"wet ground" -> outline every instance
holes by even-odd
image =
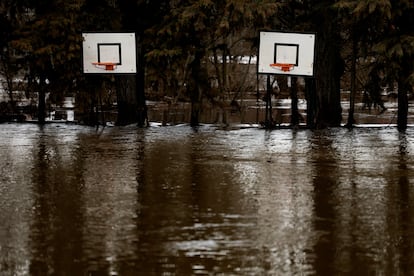
[[[414,155],[413,140],[414,129],[410,126],[405,134],[387,125],[370,128],[311,130],[284,129],[269,131],[246,125],[224,129],[208,124],[195,129],[184,125],[139,129],[133,126],[97,128],[65,124],[49,124],[43,127],[32,124],[0,124],[0,275],[410,275],[414,274]]]

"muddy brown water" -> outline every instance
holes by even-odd
[[[414,271],[414,167],[413,128],[409,127],[406,133],[400,133],[393,127],[358,128],[352,129],[301,130],[283,129],[270,131],[248,126],[223,129],[212,125],[204,125],[197,128],[181,125],[140,129],[135,126],[96,128],[64,124],[49,124],[43,127],[30,124],[0,124],[0,275],[412,275]]]

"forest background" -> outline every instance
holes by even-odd
[[[363,90],[368,91],[374,104],[381,104],[376,95],[380,82],[396,87],[398,102],[397,126],[401,131],[407,128],[408,98],[413,92],[414,72],[414,2],[410,0],[368,0],[364,1],[344,0],[282,0],[278,1],[260,0],[173,0],[169,1],[125,0],[3,0],[0,4],[0,75],[4,89],[9,95],[9,103],[1,103],[1,112],[17,112],[13,91],[23,90],[28,98],[35,94],[38,100],[36,105],[30,112],[35,113],[39,123],[45,123],[47,103],[60,103],[68,93],[76,98],[76,108],[83,123],[97,124],[97,109],[116,102],[117,112],[116,122],[120,125],[136,123],[140,126],[146,125],[148,120],[146,101],[149,98],[191,102],[190,125],[198,125],[203,106],[206,102],[221,109],[238,102],[246,91],[256,90],[247,79],[247,70],[238,61],[243,57],[248,57],[250,62],[257,54],[259,30],[275,30],[299,32],[312,32],[317,34],[315,70],[314,78],[304,78],[304,92],[307,104],[306,125],[311,128],[319,128],[342,125],[341,88],[350,90],[350,106],[346,126],[353,126],[355,97]],[[82,73],[82,32],[118,32],[135,31],[137,42],[137,74],[132,76],[104,75],[87,76]],[[297,79],[292,77],[292,125],[298,124],[296,96]]]

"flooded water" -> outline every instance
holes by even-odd
[[[400,133],[393,127],[359,128],[348,130],[340,128],[314,131],[285,129],[269,131],[252,127],[224,129],[206,125],[196,129],[183,125],[139,129],[133,126],[98,128],[60,124],[49,124],[43,127],[29,124],[1,124],[0,130],[0,275],[412,275],[414,271],[414,130],[410,127],[406,133]]]

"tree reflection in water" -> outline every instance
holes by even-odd
[[[255,128],[237,128],[225,130],[211,126],[202,126],[196,129],[186,126],[139,128],[133,126],[98,129],[71,125],[47,125],[40,129],[37,125],[5,124],[0,127],[0,178],[0,270],[2,275],[188,275],[197,274],[264,275],[409,274],[413,269],[414,226],[411,216],[413,192],[409,185],[413,180],[412,129],[403,134],[392,128],[370,128],[313,130],[281,130],[267,131]]]

